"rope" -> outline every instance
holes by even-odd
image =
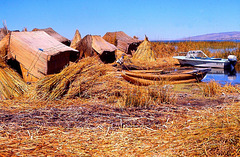
[[[43,52],[43,49],[40,49],[39,47],[38,52],[39,52],[39,55],[38,56],[36,55],[33,61],[31,62],[31,64],[30,63],[29,69],[27,73],[27,76],[28,76],[28,73],[30,73],[32,71],[33,67],[35,67],[36,63],[37,63],[41,55],[41,52],[39,52],[39,51],[42,51]],[[34,63],[35,59],[37,57],[37,59],[36,62]],[[33,63],[34,63],[34,66]],[[33,66],[32,65],[33,65]]]
[[[65,45],[61,45],[63,44],[59,45],[56,46],[52,47],[51,47],[47,49],[44,49],[44,50],[40,48],[39,48],[37,52],[39,52],[39,55],[38,56],[36,55],[34,59],[31,63],[29,67],[28,73],[29,72],[31,72],[33,68],[34,68],[36,64],[39,60],[42,53],[41,52],[46,52],[52,51],[60,48],[65,47]],[[35,60],[37,56],[37,60],[35,62]],[[38,51],[42,51],[40,52]]]

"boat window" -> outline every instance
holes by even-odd
[[[203,52],[199,51],[189,51],[187,55],[187,57],[194,58],[206,58],[206,57]]]

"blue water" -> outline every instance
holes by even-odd
[[[220,49],[211,49],[211,48],[207,50],[210,51],[211,53],[222,52],[220,53],[228,52],[232,52],[237,50],[239,48],[234,47],[236,48],[232,48]]]
[[[202,81],[203,82],[211,82],[209,81],[213,80],[223,85],[228,84],[233,84],[231,85],[240,84],[240,72],[239,68],[235,68],[235,69],[231,71],[232,70],[222,69],[213,69],[206,75]],[[236,66],[240,66],[240,65],[236,65]],[[237,69],[239,70],[236,70]]]
[[[232,71],[230,71],[226,69],[212,69],[212,71],[207,74],[202,81],[203,82],[209,82],[212,80],[213,80],[223,85],[232,83],[230,84],[233,84],[231,85],[240,84],[240,63],[239,63],[235,66],[236,68]],[[208,50],[212,53],[219,52],[233,52],[237,50],[237,48],[216,49],[212,49],[210,48],[206,50]],[[238,43],[240,43],[240,40],[192,40],[192,42],[204,41],[209,42],[217,42],[230,41]],[[191,41],[189,40],[158,40],[156,41],[151,41],[154,42],[158,42],[173,43]],[[179,49],[177,48],[179,47],[175,46],[175,50]],[[238,60],[240,60],[239,57]]]

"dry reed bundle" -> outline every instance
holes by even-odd
[[[133,59],[138,60],[140,60],[150,62],[156,61],[156,57],[154,52],[153,52],[151,43],[149,42],[147,37],[145,37],[145,39],[139,46],[133,56]]]
[[[95,97],[100,98],[108,98],[109,96],[116,95],[122,95],[119,93],[122,93],[124,89],[127,85],[127,83],[123,83],[125,82],[117,77],[120,77],[118,76],[113,73],[108,73],[107,75],[106,65],[103,65],[98,67],[94,66],[90,68],[94,68],[94,70],[88,71],[83,75],[78,75],[74,81],[70,86],[68,93],[66,94],[66,98],[72,98],[76,96],[79,96],[85,98]]]
[[[1,62],[0,63],[0,97],[3,99],[8,99],[17,97],[21,96],[28,90],[28,86],[18,74],[18,73],[13,70],[6,65],[5,63]]]
[[[214,81],[210,81],[209,83],[205,84],[201,84],[200,89],[201,87],[204,96],[211,97],[216,95],[221,92],[221,85],[218,83]]]
[[[66,98],[73,98],[76,96],[78,96],[86,98],[90,98],[91,96],[104,97],[112,93],[117,92],[115,91],[122,87],[122,83],[118,81],[117,76],[113,73],[107,73],[108,71],[112,71],[113,67],[109,65],[104,64],[100,61],[98,57],[89,57],[79,61],[78,63],[75,63],[67,67],[57,74],[45,77],[36,84],[35,92],[34,92],[32,97],[45,99],[50,100],[54,100],[54,99],[63,97],[65,95]]]
[[[134,59],[130,58],[129,60],[131,61],[126,61],[124,58],[124,66],[129,67],[129,69],[130,71],[132,66],[133,68],[134,69],[144,70],[155,69],[161,69],[169,67],[172,67],[176,65],[174,64],[178,64],[178,61],[175,59],[171,57],[166,57],[164,58],[157,58],[155,62],[151,62],[139,60]]]
[[[227,84],[223,86],[217,82],[213,81],[211,81],[208,83],[200,84],[199,86],[202,91],[204,96],[211,97],[216,96],[220,94],[231,93],[240,93],[240,91],[239,87],[235,85],[236,86],[229,84]]]
[[[174,103],[175,101],[175,96],[170,88],[170,86],[164,85],[152,85],[145,88],[140,86],[133,88],[128,88],[127,90],[121,98],[120,100],[121,106],[126,107],[149,107],[149,106],[158,104],[163,103]]]

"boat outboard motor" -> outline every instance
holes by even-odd
[[[237,57],[234,55],[230,55],[228,56],[228,60],[230,63],[231,69],[234,69],[235,64],[236,66],[237,61]]]

